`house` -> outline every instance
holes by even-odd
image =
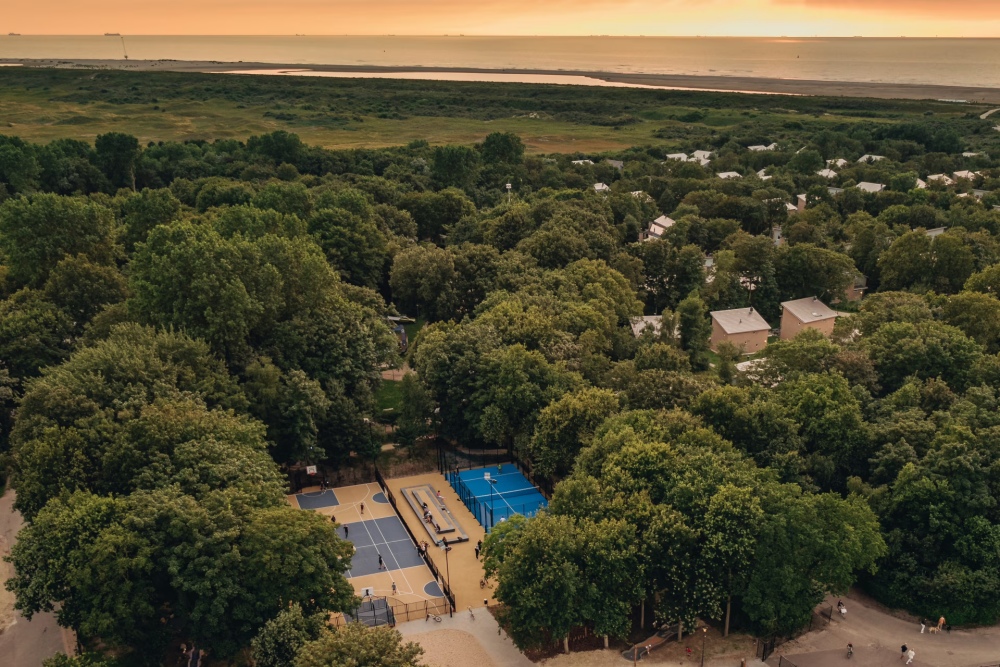
[[[650,223],[648,229],[645,233],[642,240],[646,241],[656,239],[660,239],[665,231],[674,225],[675,221],[665,215],[662,215]]]
[[[744,354],[752,354],[766,348],[770,326],[753,307],[719,311],[710,312],[712,320],[712,332],[710,344],[712,350],[718,351],[718,346],[723,342],[729,342],[742,349]]]
[[[882,184],[873,183],[867,182],[859,182],[855,187],[865,192],[870,193],[876,193],[880,192],[884,190],[886,186]]]
[[[692,158],[696,160],[707,160],[711,157],[712,153],[711,151],[697,150],[692,153]]]
[[[876,162],[881,161],[887,159],[883,156],[866,154],[859,158],[857,162],[870,164]]]
[[[853,282],[852,286],[846,290],[846,301],[860,301],[862,298],[864,293],[867,289],[867,278],[862,275],[856,275]]]
[[[927,236],[933,239],[941,235],[946,231],[947,227],[940,227],[932,229],[924,231]]]
[[[634,191],[630,193],[634,198],[639,199],[645,202],[652,202],[654,201],[652,197],[643,191]]]
[[[772,151],[776,150],[778,146],[775,142],[767,146],[761,145],[748,146],[748,150],[754,152],[759,152]]]
[[[962,156],[966,158],[972,158],[977,157],[982,154],[975,152],[964,152],[963,151]]]
[[[659,335],[662,325],[662,316],[655,315],[653,316],[644,316],[632,318],[630,322],[633,333],[636,338],[639,338],[646,329],[651,329],[654,335]]]
[[[799,211],[798,207],[794,204],[787,202],[785,204],[786,212],[790,215],[798,213]]]
[[[607,185],[602,182],[596,183],[593,187],[595,191],[602,193],[609,192],[611,188]]]
[[[834,166],[840,168],[847,166],[849,163],[848,161],[842,158],[835,159],[831,159],[826,161],[827,166]]]
[[[928,182],[939,182],[946,186],[954,185],[954,182],[951,178],[944,174],[934,174],[928,176],[927,179]]]
[[[830,179],[835,178],[839,175],[834,171],[828,168],[826,168],[815,173],[818,175]]]
[[[966,170],[953,172],[953,176],[957,179],[962,179],[973,180],[981,174],[978,172],[974,172]]]
[[[793,338],[805,329],[815,329],[827,336],[832,335],[835,322],[839,314],[816,297],[805,298],[782,303],[783,310],[782,314],[780,336],[783,341]]]
[[[782,233],[782,227],[779,225],[774,225],[772,228],[772,237],[773,243],[775,247],[779,247],[785,242]]]
[[[916,181],[916,189],[926,189],[927,187],[927,183],[923,180],[918,178]]]
[[[808,198],[806,194],[799,194],[796,198],[796,211],[800,212],[805,210],[808,202]]]
[[[844,189],[836,187],[830,187],[826,189],[831,197],[835,197],[840,195],[844,193]]]
[[[973,189],[971,193],[976,199],[982,199],[990,193],[986,190],[977,189]]]
[[[623,170],[624,162],[619,160],[605,159],[605,163],[619,170],[619,171]]]
[[[696,162],[703,167],[707,166],[711,163],[710,159],[702,157],[697,157],[693,156],[687,161],[692,162]]]
[[[593,165],[594,163],[592,160],[588,159],[582,159],[580,160],[574,160],[573,159],[572,164],[577,165]]]
[[[769,180],[773,177],[771,176],[766,174],[766,168],[758,171],[757,174],[758,178],[762,180]]]
[[[674,160],[682,162],[688,161],[688,156],[684,153],[676,153],[672,154],[665,155],[667,160]]]
[[[726,180],[742,178],[741,174],[737,172],[722,172],[718,174],[718,178]]]

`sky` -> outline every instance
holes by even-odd
[[[883,36],[1000,37],[1000,0],[4,0],[0,20],[0,33],[74,35],[113,32],[136,35],[276,35],[281,34],[352,35],[565,35],[842,36]]]

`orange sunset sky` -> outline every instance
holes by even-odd
[[[429,35],[452,34],[483,35],[629,35],[950,36],[1000,37],[1000,0],[335,0],[6,0],[0,13],[0,33],[47,34],[99,34],[110,31],[126,34],[192,34]]]

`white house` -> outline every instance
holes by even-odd
[[[974,180],[980,173],[966,170],[953,172],[953,176],[957,179],[961,179]]]
[[[587,159],[583,159],[581,160],[574,160],[573,159],[572,164],[577,165],[592,165],[595,163],[591,160]]]
[[[596,183],[593,187],[595,191],[602,193],[609,192],[611,188],[607,185],[602,182]]]
[[[761,145],[748,146],[748,150],[754,152],[759,152],[772,151],[776,150],[778,146],[775,142],[767,146]]]
[[[653,316],[647,316],[635,317],[631,319],[630,323],[635,337],[639,338],[646,329],[650,329],[654,335],[659,335],[662,327],[662,316],[655,315]]]
[[[849,163],[848,161],[842,158],[835,159],[831,159],[826,161],[827,166],[835,166],[841,168],[848,165]]]
[[[873,163],[887,159],[883,156],[866,154],[859,158],[858,163]]]
[[[918,178],[916,181],[916,189],[926,189],[927,187],[927,183],[923,180]]]
[[[672,154],[665,155],[667,160],[672,160],[684,162],[688,161],[688,156],[684,153],[676,153]]]
[[[828,168],[816,172],[818,175],[830,179],[837,177],[838,173]]]
[[[722,172],[718,174],[718,178],[727,180],[732,179],[738,179],[743,177],[737,172]]]
[[[946,227],[933,228],[935,229],[926,230],[925,235],[933,239],[941,235],[946,231]]]
[[[675,221],[666,215],[662,215],[651,222],[642,240],[646,241],[656,239],[660,239],[665,231],[674,225]]]
[[[884,190],[886,186],[882,184],[873,183],[869,182],[860,182],[855,186],[859,189],[865,192],[870,193],[876,193],[880,192]]]
[[[949,186],[954,184],[954,182],[951,178],[944,174],[935,174],[927,176],[927,181],[932,182],[939,182],[944,185]]]
[[[963,151],[962,156],[966,158],[971,158],[976,157],[980,155],[980,153],[976,152],[964,152]]]
[[[606,163],[620,171],[624,168],[624,162],[618,160],[606,159],[605,162]]]
[[[757,172],[757,176],[762,180],[769,180],[773,177],[771,176],[766,174],[766,168],[762,169]]]
[[[696,162],[703,167],[707,166],[711,163],[710,159],[702,157],[693,156],[687,161],[692,162]]]
[[[831,197],[835,197],[843,194],[844,188],[832,187],[827,188],[828,193]]]
[[[693,152],[692,158],[699,160],[707,160],[711,157],[712,153],[711,151],[698,150]]]

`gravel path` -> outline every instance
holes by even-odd
[[[505,633],[501,633],[493,616],[484,608],[474,609],[475,617],[473,621],[468,611],[457,612],[452,619],[444,615],[440,623],[429,621],[417,621],[400,624],[396,628],[405,639],[418,642],[426,651],[422,662],[429,667],[533,667],[533,663],[519,651]]]

